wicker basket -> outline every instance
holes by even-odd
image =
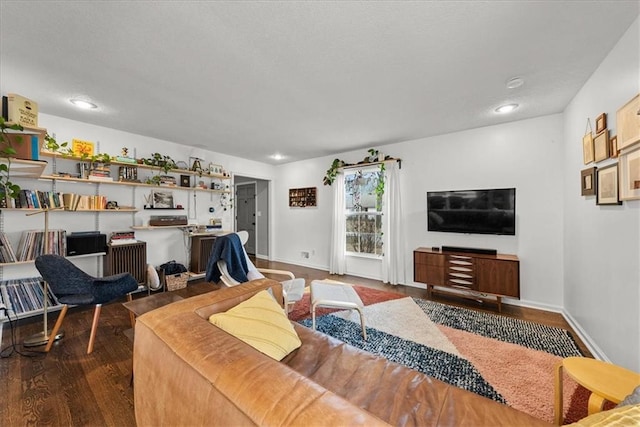
[[[165,276],[166,283],[166,287],[168,291],[172,291],[185,288],[187,285],[187,281],[189,276],[188,273],[178,273],[180,274],[168,275]]]

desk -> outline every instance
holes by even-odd
[[[580,357],[569,357],[564,359],[556,366],[555,379],[555,425],[562,425],[563,419],[563,377],[563,370],[579,384],[591,391],[588,403],[588,415],[601,411],[605,400],[617,404],[633,392],[634,388],[640,385],[640,374],[615,365],[590,358]]]

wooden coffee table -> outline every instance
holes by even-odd
[[[640,374],[634,372],[613,364],[590,358],[580,357],[569,357],[564,359],[556,366],[555,379],[555,425],[563,425],[563,383],[562,378],[563,370],[573,379],[591,392],[588,403],[588,415],[601,411],[605,400],[618,404],[627,396],[631,394],[636,387],[640,385]]]
[[[148,312],[169,304],[183,299],[182,297],[171,292],[162,292],[153,295],[137,299],[123,303],[123,306],[129,310],[131,317],[132,331],[135,327],[135,317],[137,317]],[[131,339],[133,336],[133,332],[131,332]],[[127,331],[124,332],[128,335]]]

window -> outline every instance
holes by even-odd
[[[382,226],[381,197],[376,190],[380,184],[383,184],[383,175],[379,169],[368,169],[354,171],[345,175],[346,239],[346,252],[350,254],[363,254],[377,256],[382,256]]]

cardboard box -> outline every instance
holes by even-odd
[[[31,128],[38,127],[38,104],[34,101],[16,94],[9,93],[7,96],[3,96],[2,103],[2,114],[6,121],[22,125],[22,126]]]

